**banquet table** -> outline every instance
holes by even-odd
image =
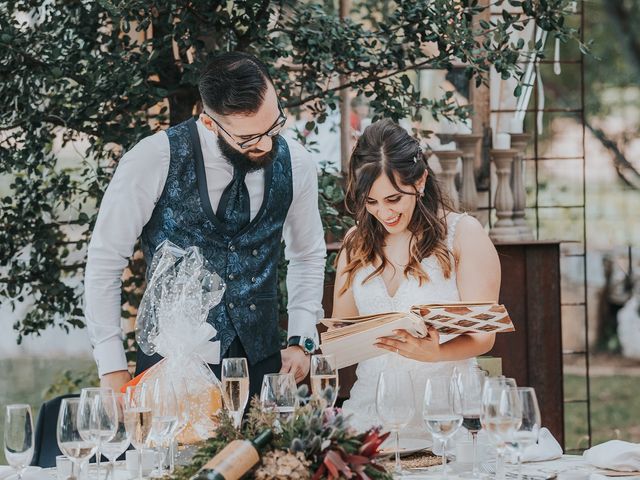
[[[523,480],[542,480],[557,475],[557,480],[601,480],[612,478],[623,480],[630,479],[640,479],[640,475],[632,476],[617,475],[609,477],[601,474],[602,471],[586,463],[582,456],[564,455],[562,458],[550,461],[526,463],[522,467]],[[48,480],[57,479],[55,468],[47,469],[40,469],[36,467],[30,467],[22,479],[27,480]],[[421,469],[412,469],[409,478],[416,480],[433,478],[433,473],[437,472],[441,467],[437,466]],[[109,480],[128,480],[133,478],[125,467],[124,462],[119,462],[114,477],[109,477]],[[454,461],[451,465],[449,480],[463,480],[469,476],[456,471],[456,466]],[[7,467],[0,466],[0,480],[8,480],[13,475]],[[515,466],[507,464],[507,473],[515,474]],[[513,480],[516,476],[508,475],[508,480]],[[88,479],[95,478],[92,470]]]

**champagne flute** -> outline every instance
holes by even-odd
[[[400,460],[400,453],[399,432],[403,428],[410,422],[415,412],[413,383],[410,374],[406,371],[384,371],[379,374],[376,392],[376,410],[378,415],[386,427],[388,427],[395,435],[395,468],[394,473],[399,476],[404,474]]]
[[[12,468],[16,470],[18,480],[22,480],[22,475],[24,471],[31,462],[34,450],[33,422],[31,408],[28,404],[13,404],[6,406],[5,416],[4,437],[4,451],[7,462]]]
[[[328,406],[333,407],[337,399],[339,386],[338,383],[338,371],[334,354],[319,354],[311,356],[311,385],[312,393],[317,396],[326,399]]]
[[[151,475],[160,477],[164,476],[163,467],[168,448],[168,442],[172,439],[178,423],[178,404],[174,389],[171,381],[162,377],[156,379],[153,385],[152,403],[151,407],[152,411],[152,428],[150,433],[150,437],[155,443],[157,448],[156,457],[157,462],[156,469]]]
[[[226,358],[222,360],[221,373],[223,390],[224,396],[223,395],[224,402],[234,421],[235,428],[239,428],[241,424],[243,414],[249,398],[249,378],[248,367],[246,358]]]
[[[469,431],[472,436],[473,444],[473,468],[471,478],[476,479],[482,478],[479,471],[477,459],[478,453],[477,435],[481,428],[480,418],[482,405],[482,391],[486,375],[483,371],[477,368],[472,368],[461,373],[458,378],[458,382],[461,392],[463,422],[463,426]]]
[[[109,468],[107,476],[111,473],[111,478],[115,478],[114,474],[115,468],[115,463],[118,457],[126,451],[130,444],[130,436],[126,429],[125,425],[124,410],[125,412],[124,394],[120,393],[113,393],[107,396],[112,396],[116,405],[116,413],[117,417],[116,424],[116,433],[112,439],[106,442],[102,443],[101,448],[102,453],[109,461]]]
[[[293,373],[275,373],[264,375],[260,395],[260,400],[263,406],[268,409],[272,409],[278,412],[280,422],[289,420],[292,416],[297,406],[297,389]]]
[[[142,470],[143,466],[142,451],[146,445],[151,431],[152,423],[151,394],[148,390],[146,382],[135,386],[128,386],[125,395],[125,427],[130,437],[132,443],[138,453],[138,480],[142,480]]]
[[[423,417],[427,430],[436,438],[440,439],[443,443],[442,461],[443,463],[443,478],[447,478],[446,450],[448,439],[452,437],[460,427],[463,421],[460,395],[457,381],[451,376],[436,376],[428,379],[426,384],[423,408]]]
[[[85,441],[94,442],[96,446],[96,453],[97,478],[100,479],[101,451],[101,444],[110,440],[116,434],[117,420],[117,415],[115,401],[112,388],[107,388],[93,387],[81,389],[80,401],[78,413],[78,427],[81,434]]]
[[[77,466],[80,473],[83,463],[96,453],[97,447],[95,442],[86,439],[86,433],[84,436],[79,428],[80,422],[80,410],[81,398],[66,398],[61,401],[56,430],[57,442],[60,449],[72,462],[72,468],[69,480],[77,480],[77,476],[74,473],[74,467]]]
[[[513,432],[511,436],[507,441],[507,446],[516,453],[518,473],[518,479],[521,479],[522,455],[525,449],[529,446],[537,443],[538,439],[539,431],[541,427],[541,416],[535,391],[535,389],[530,387],[517,387],[516,391],[520,400],[522,411],[522,421],[519,428]]]
[[[483,388],[483,394],[481,416],[481,424],[497,445],[496,476],[496,480],[505,480],[504,458],[506,442],[514,432],[519,428],[522,421],[522,406],[516,388],[515,380],[503,377],[487,379]]]

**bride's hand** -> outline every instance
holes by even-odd
[[[402,329],[398,330],[394,330],[394,336],[390,337],[379,337],[374,346],[399,354],[405,357],[420,361],[429,362],[436,362],[441,360],[440,347],[440,336],[437,330],[433,327],[429,327],[427,336],[423,338],[419,338],[412,335],[406,330]]]

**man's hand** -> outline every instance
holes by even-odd
[[[279,373],[293,373],[297,383],[301,382],[308,374],[310,366],[310,356],[305,354],[302,348],[298,346],[289,346],[289,347],[281,351],[282,363],[282,367]]]
[[[122,386],[131,380],[131,376],[127,370],[123,370],[121,371],[117,371],[106,374],[101,377],[100,382],[101,387],[110,388],[116,393],[120,393]]]

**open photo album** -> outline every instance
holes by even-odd
[[[323,353],[335,355],[338,368],[346,367],[367,359],[388,353],[374,346],[377,338],[384,336],[393,336],[393,330],[405,329],[418,338],[426,336],[428,326],[434,327],[442,335],[455,335],[469,333],[491,333],[514,332],[514,326],[504,305],[488,302],[451,302],[444,304],[430,304],[414,305],[409,312],[393,312],[346,318],[326,318],[320,322],[327,327],[327,331],[321,334],[321,348]]]

